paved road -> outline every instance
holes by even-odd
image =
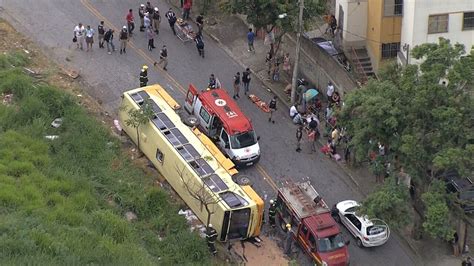
[[[137,29],[126,55],[115,54],[109,55],[95,43],[93,52],[77,51],[71,41],[73,35],[72,30],[79,21],[96,29],[100,20],[105,20],[107,28],[111,27],[117,30],[123,26],[126,12],[130,7],[134,8],[136,17],[137,1],[83,0],[79,1],[43,0],[0,0],[0,15],[10,21],[14,26],[39,44],[48,55],[59,64],[79,69],[82,77],[90,86],[88,93],[102,102],[106,110],[112,114],[116,112],[121,93],[132,88],[138,87],[138,73],[143,64],[151,65],[158,57],[159,49],[149,53],[144,34]],[[256,189],[266,199],[275,196],[274,188],[289,178],[297,181],[308,176],[316,188],[331,205],[341,200],[350,199],[360,200],[362,196],[353,185],[347,175],[333,162],[324,157],[320,153],[310,154],[309,147],[304,147],[302,154],[294,152],[295,144],[294,140],[295,128],[287,117],[287,110],[283,108],[279,109],[276,114],[277,120],[275,124],[268,123],[266,114],[262,112],[250,101],[242,97],[238,102],[242,109],[252,120],[257,132],[261,137],[262,158],[258,166],[242,171],[252,177]],[[210,39],[205,36],[206,48],[206,59],[199,58],[194,43],[183,44],[171,32],[166,22],[162,22],[160,34],[155,44],[158,48],[165,43],[168,47],[170,61],[167,72],[157,69],[149,71],[150,83],[159,83],[167,87],[170,93],[181,103],[184,99],[184,92],[190,81],[201,88],[206,85],[210,73],[216,74],[226,88],[231,88],[233,74],[243,69]],[[414,256],[398,237],[393,235],[389,242],[382,247],[371,249],[361,249],[355,246],[355,240],[345,232],[350,241],[351,265],[414,265]],[[251,91],[263,99],[268,100],[271,96],[266,90],[262,89],[263,85],[254,76],[251,86]],[[168,8],[165,2],[157,0],[151,2],[158,5],[162,15]],[[303,264],[309,263],[304,256],[300,256]],[[118,45],[116,33],[116,46]]]

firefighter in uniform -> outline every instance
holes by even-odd
[[[270,200],[270,206],[268,211],[269,223],[271,227],[271,228],[275,228],[275,223],[276,209],[276,205],[274,201],[275,200]]]
[[[206,235],[207,244],[210,251],[214,257],[217,253],[217,251],[215,247],[215,242],[217,238],[217,232],[212,226],[212,224],[209,224],[207,228]]]
[[[139,79],[140,83],[140,87],[144,87],[147,86],[148,81],[147,72],[148,67],[145,65],[144,65],[141,70]]]

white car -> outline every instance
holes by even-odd
[[[360,247],[373,247],[382,245],[388,241],[390,233],[388,225],[383,221],[379,219],[370,219],[366,216],[357,216],[356,211],[360,204],[353,200],[345,200],[336,204],[333,210],[333,215],[336,220],[344,225],[356,239],[356,244]]]

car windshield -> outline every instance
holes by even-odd
[[[256,135],[254,131],[250,131],[246,132],[230,136],[231,148],[234,149],[238,149],[248,147],[253,145],[257,143],[257,139]]]
[[[337,235],[330,236],[325,238],[322,238],[318,239],[318,250],[321,252],[330,252],[343,247],[345,246],[344,240],[341,234],[337,234]]]

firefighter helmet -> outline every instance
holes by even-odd
[[[291,225],[290,224],[286,224],[286,228],[289,229],[291,229]]]
[[[270,204],[274,204],[274,200],[272,198],[270,201]]]
[[[213,227],[212,224],[208,224],[208,227]]]
[[[149,69],[148,68],[148,66],[147,65],[143,65],[142,69],[145,70]]]

